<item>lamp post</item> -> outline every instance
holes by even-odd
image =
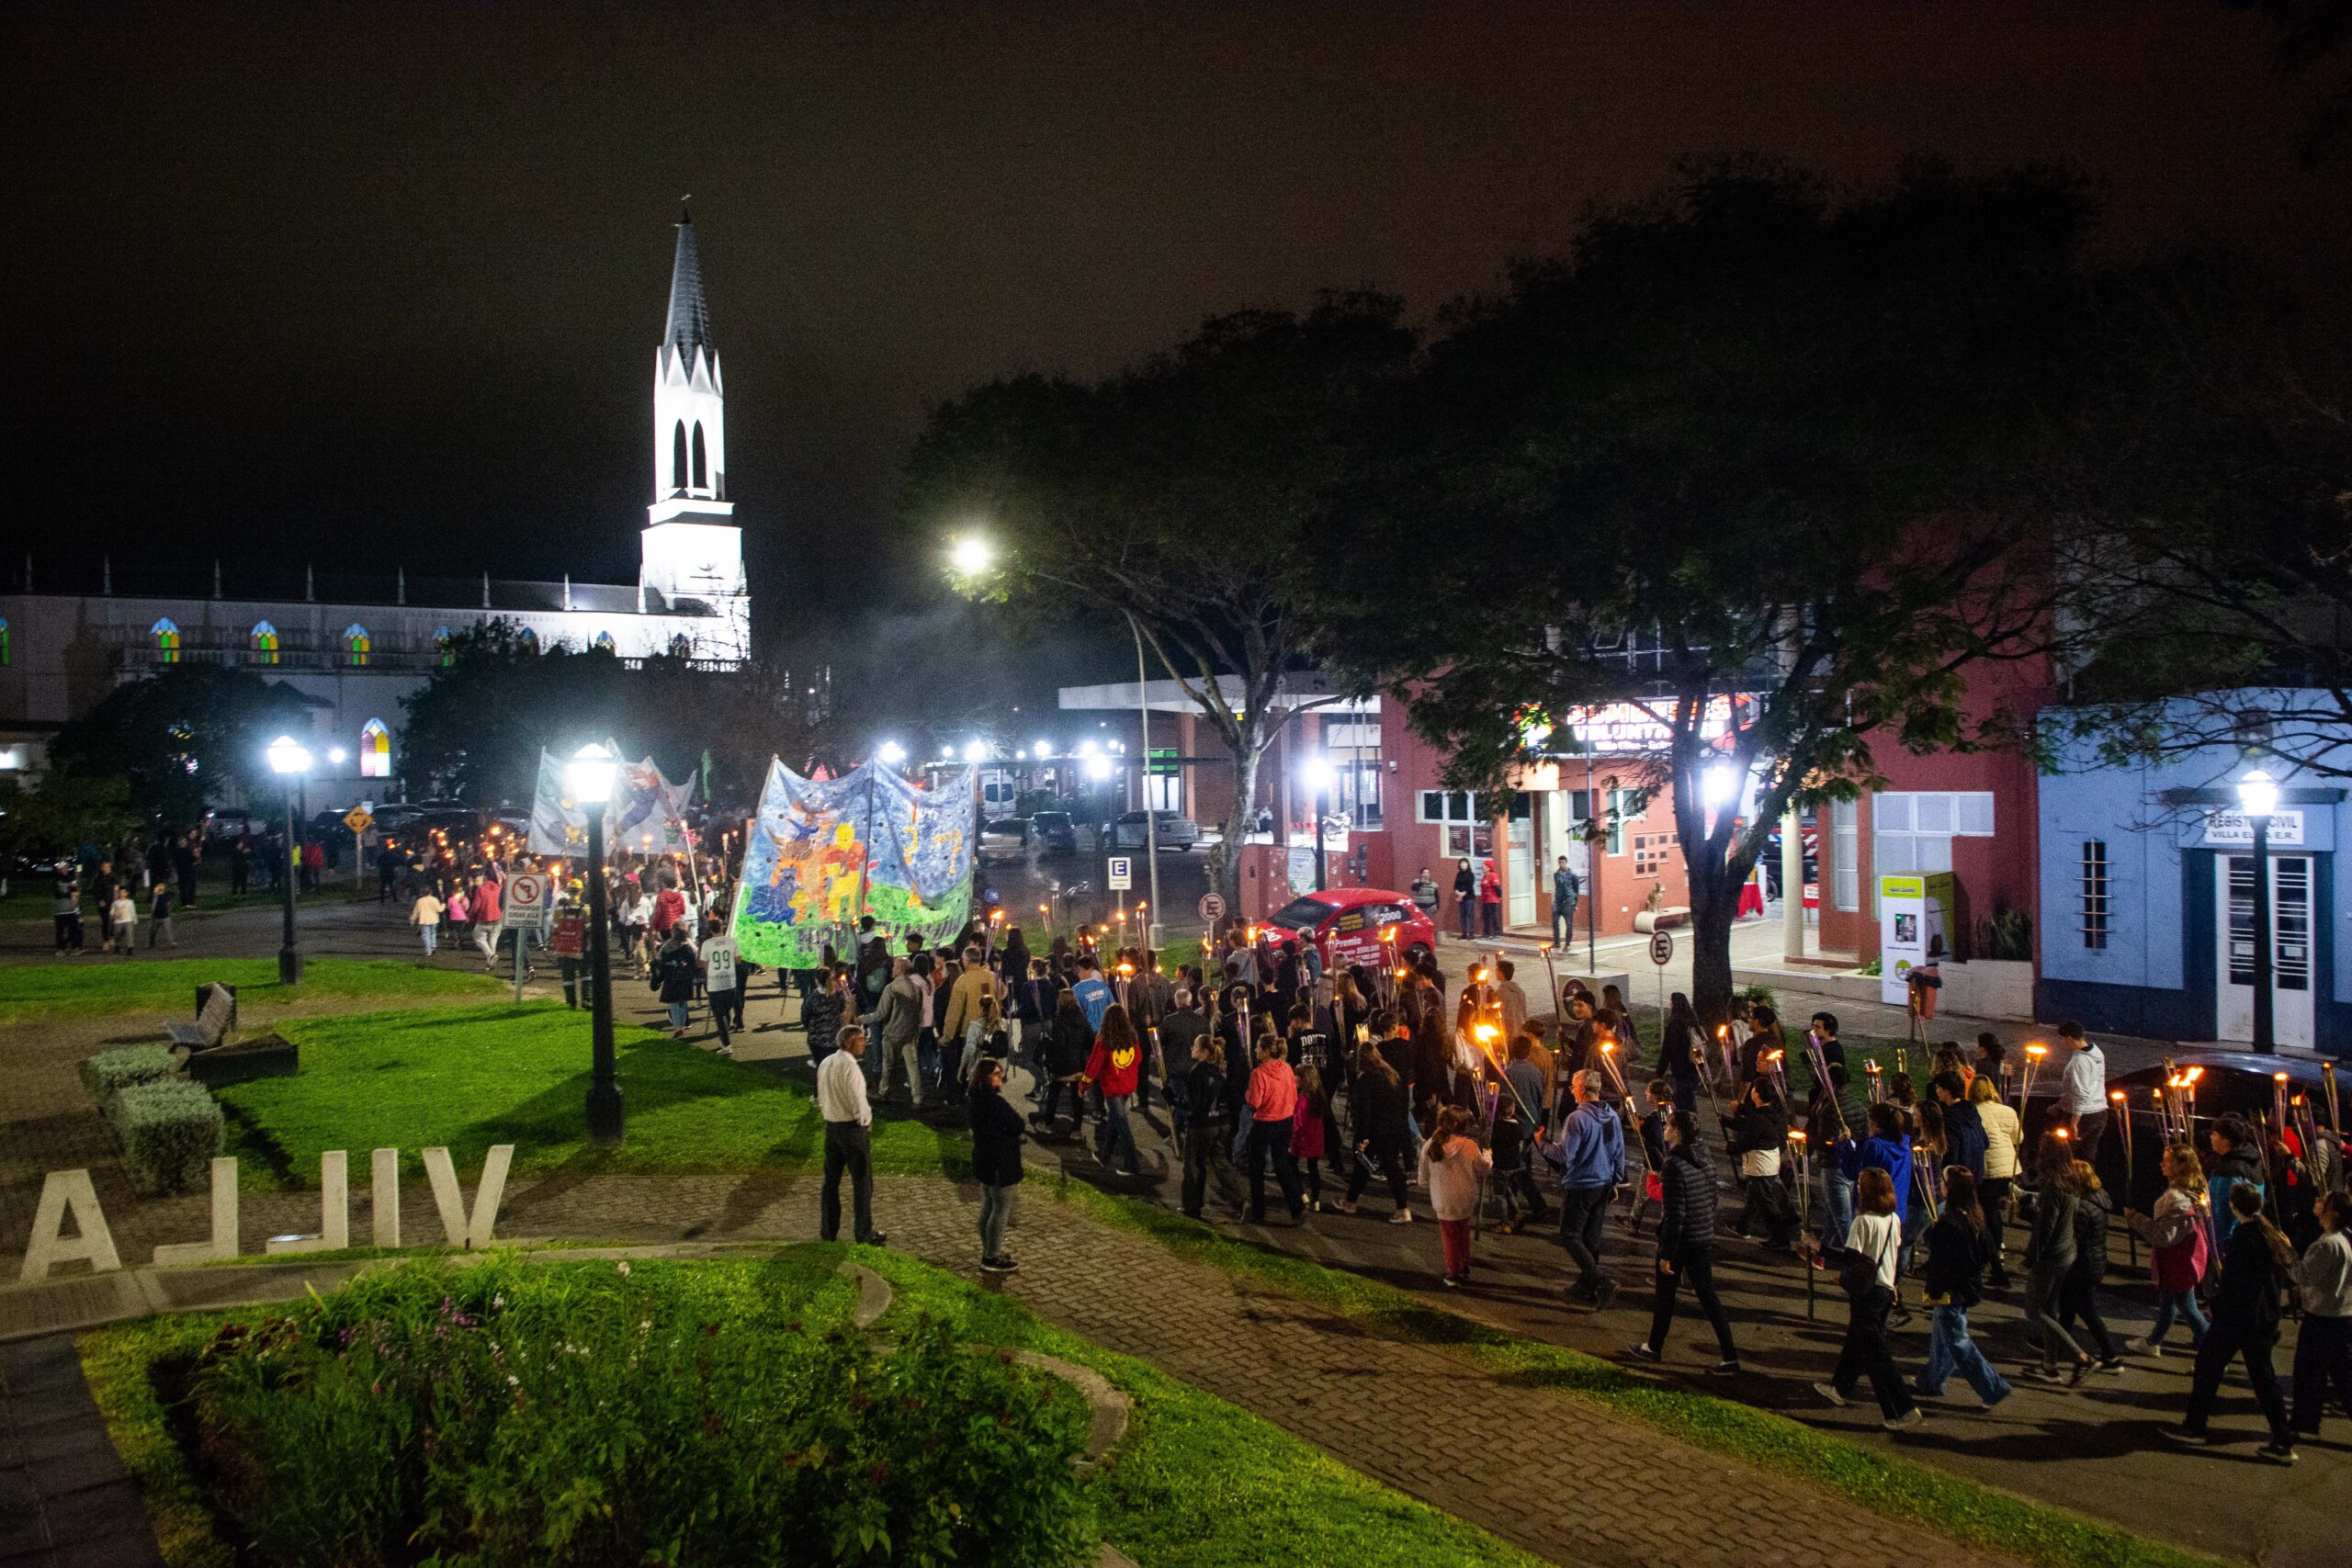
[[[1142,795],[1146,817],[1148,882],[1151,907],[1156,909],[1160,902],[1155,805],[1152,798],[1154,776],[1151,764],[1150,723],[1143,646],[1139,627],[1132,613],[1126,615],[1135,646],[1138,675],[1137,703],[1139,728],[1139,749],[1142,754]],[[1148,924],[1143,934],[1145,944],[1156,952],[1163,940],[1160,927],[1155,922]]]
[[[283,902],[282,944],[278,957],[278,976],[281,986],[298,986],[303,976],[303,958],[299,949],[296,926],[296,888],[301,854],[296,834],[295,793],[300,778],[311,763],[311,753],[289,736],[282,735],[266,746],[266,755],[271,770],[280,777],[283,787],[287,863],[280,868]]]
[[[1305,773],[1313,792],[1314,810],[1313,828],[1317,891],[1324,891],[1328,886],[1324,820],[1334,773],[1329,757],[1317,756],[1306,762]]]
[[[616,1076],[614,1033],[607,961],[607,891],[604,863],[604,818],[617,767],[613,756],[602,747],[593,742],[580,749],[569,764],[569,781],[573,797],[583,808],[588,835],[588,889],[587,953],[592,990],[592,1079],[586,1100],[586,1122],[590,1141],[600,1145],[616,1145],[623,1140],[624,1111]]]
[[[2254,954],[2253,1047],[2260,1053],[2274,1049],[2273,971],[2270,890],[2267,862],[2270,819],[2278,806],[2278,787],[2265,771],[2256,768],[2236,784],[2242,808],[2252,825],[2253,869],[2253,936]]]

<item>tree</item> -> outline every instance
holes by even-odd
[[[946,526],[966,524],[986,532],[999,551],[991,565],[964,580],[965,590],[1046,613],[1131,622],[1159,668],[1173,680],[1230,755],[1236,781],[1215,875],[1228,899],[1238,901],[1238,847],[1253,809],[1259,761],[1290,718],[1304,708],[1284,688],[1302,668],[1294,591],[1318,568],[1297,548],[1304,530],[1348,469],[1365,399],[1409,367],[1416,342],[1390,297],[1330,295],[1306,314],[1256,310],[1210,320],[1186,342],[1127,373],[1093,385],[1029,375],[989,384],[934,411],[910,459],[899,517],[907,537],[930,549]]]
[[[141,817],[130,807],[129,783],[119,775],[89,775],[52,768],[29,787],[15,781],[0,781],[0,869],[25,857],[70,858],[86,845],[115,847],[138,825]]]
[[[51,763],[63,772],[92,777],[115,776],[127,781],[130,807],[141,817],[185,829],[201,822],[209,805],[234,789],[247,799],[275,794],[263,750],[279,732],[310,733],[310,705],[290,685],[266,680],[248,670],[202,663],[175,665],[117,687],[86,715],[65,725],[50,747]]]
[[[1320,525],[1319,571],[1305,590],[1324,660],[1406,702],[1416,728],[1450,751],[1454,786],[1495,789],[1568,728],[1569,710],[1601,702],[1634,703],[1667,739],[1627,782],[1669,792],[1692,895],[1695,1002],[1711,1023],[1726,1015],[1737,893],[1785,810],[1855,795],[1879,782],[1873,748],[1959,749],[2005,739],[2009,716],[1969,698],[1971,666],[2028,657],[2043,646],[2048,605],[2041,466],[2061,443],[2071,337],[2087,288],[2075,259],[2091,209],[2069,179],[2030,171],[1973,181],[1920,165],[1885,191],[1837,203],[1801,174],[1744,164],[1697,171],[1663,198],[1595,215],[1566,259],[1518,268],[1504,298],[1459,305],[1419,374],[1370,430],[1363,476]],[[1752,818],[1709,808],[1706,778],[1755,778]]]

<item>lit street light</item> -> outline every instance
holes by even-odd
[[[299,985],[303,976],[303,959],[298,946],[295,908],[300,858],[300,844],[296,835],[295,794],[300,777],[311,766],[311,754],[289,736],[281,735],[265,749],[270,769],[280,777],[283,784],[287,860],[281,869],[283,908],[282,943],[278,960],[279,983],[283,986]]]
[[[1086,773],[1089,778],[1099,783],[1110,779],[1113,770],[1113,764],[1107,757],[1093,755],[1088,761]]]
[[[1332,765],[1327,756],[1311,757],[1305,764],[1304,772],[1313,792],[1315,810],[1313,822],[1317,891],[1324,891],[1328,886],[1328,872],[1325,845],[1324,820],[1335,775]]]
[[[966,744],[963,753],[963,759],[967,763],[977,764],[986,760],[989,749],[983,741],[975,739]]]
[[[604,818],[618,766],[611,753],[594,742],[581,748],[569,764],[568,780],[573,798],[583,809],[588,833],[587,860],[589,905],[586,931],[592,1001],[592,1079],[586,1100],[586,1128],[593,1144],[608,1146],[622,1142],[625,1112],[616,1081],[606,942],[607,894],[604,863]]]
[[[984,537],[975,535],[957,536],[951,546],[950,561],[956,572],[967,577],[977,577],[988,571],[995,562],[995,549]]]
[[[2279,792],[2276,782],[2262,769],[2250,771],[2236,785],[2240,806],[2252,825],[2253,871],[2253,944],[2254,950],[2253,1046],[2256,1053],[2274,1050],[2272,911],[2267,861],[2269,822],[2278,807]]]
[[[1038,740],[1032,749],[1034,755],[1040,761],[1051,760],[1056,753],[1052,743],[1047,740]]]
[[[904,746],[894,740],[886,740],[876,750],[876,757],[887,765],[897,766],[904,762],[908,754]]]

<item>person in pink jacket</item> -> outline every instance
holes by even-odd
[[[1423,1147],[1419,1161],[1419,1179],[1429,1192],[1431,1207],[1438,1223],[1444,1258],[1444,1284],[1456,1289],[1467,1282],[1471,1258],[1471,1224],[1477,1209],[1481,1174],[1492,1167],[1491,1156],[1466,1134],[1471,1113],[1460,1106],[1447,1106],[1439,1112],[1433,1134]]]

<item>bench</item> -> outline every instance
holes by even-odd
[[[233,987],[215,982],[197,988],[197,1018],[193,1023],[167,1022],[166,1029],[172,1043],[194,1053],[216,1048],[226,1040],[236,1026],[237,1004]]]
[[[1645,934],[1688,925],[1690,921],[1690,910],[1689,907],[1667,907],[1653,910],[1643,910],[1634,916],[1634,928],[1637,933]]]

